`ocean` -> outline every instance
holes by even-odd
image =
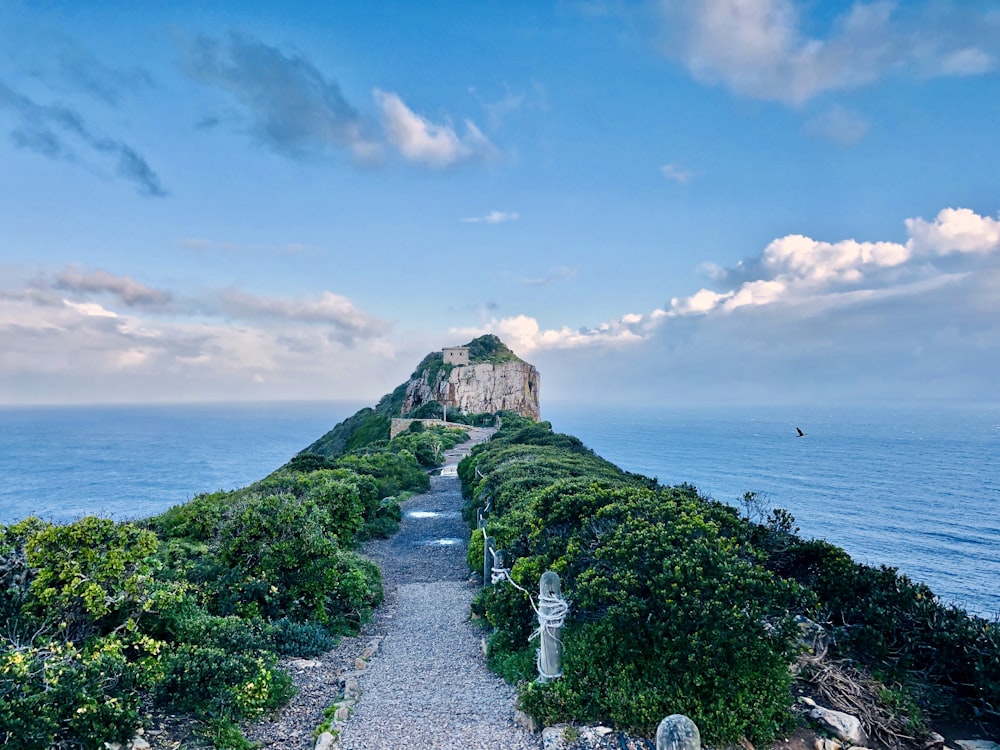
[[[861,563],[894,565],[915,580],[926,582],[942,599],[987,617],[1000,613],[1000,408],[675,408],[617,409],[553,402],[543,404],[543,417],[558,431],[575,435],[600,455],[627,470],[657,477],[664,484],[692,483],[706,496],[735,505],[746,491],[756,492],[770,505],[791,511],[803,536],[824,538],[842,547]],[[91,513],[122,520],[155,515],[200,493],[241,487],[268,474],[364,404],[351,402],[228,404],[224,405],[51,407],[0,408],[0,525],[32,514],[60,523]]]
[[[200,493],[240,488],[271,473],[335,425],[367,404],[351,402],[285,402],[277,403],[124,406],[0,407],[0,524],[8,524],[32,514],[56,522],[67,522],[88,514],[124,520],[153,516]]]
[[[889,565],[928,585],[943,600],[989,618],[1000,614],[1000,407],[909,407],[821,408],[811,407],[630,409],[582,408],[557,403],[545,405],[542,415],[559,431],[575,435],[595,452],[624,469],[659,478],[664,485],[691,483],[705,496],[737,506],[744,492],[757,492],[770,506],[790,510],[803,537],[825,539],[845,549],[855,560],[871,565]]]

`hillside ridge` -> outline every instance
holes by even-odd
[[[406,381],[381,398],[374,407],[363,408],[337,425],[299,453],[311,453],[327,456],[338,456],[390,437],[390,426],[392,418],[443,419],[462,424],[480,424],[492,422],[492,415],[502,411],[509,411],[534,420],[540,419],[539,391],[540,376],[536,368],[519,357],[497,336],[489,334],[474,339],[462,346],[431,352],[422,359]],[[461,355],[461,364],[446,360],[445,352]]]

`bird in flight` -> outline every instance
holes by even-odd
[[[798,427],[796,427],[797,433],[797,437],[801,437],[805,436],[805,433]]]

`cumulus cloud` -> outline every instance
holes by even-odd
[[[785,318],[798,320],[824,316],[843,316],[861,326],[865,310],[877,305],[888,314],[898,314],[908,301],[934,297],[939,305],[958,289],[965,289],[967,309],[1000,311],[1000,272],[1000,221],[965,208],[947,208],[930,220],[919,218],[905,220],[908,236],[905,242],[843,240],[831,243],[796,234],[776,238],[758,255],[728,269],[709,263],[705,268],[722,288],[699,290],[687,296],[673,296],[666,305],[646,313],[629,313],[592,327],[543,327],[536,317],[524,314],[494,319],[479,327],[452,330],[455,335],[498,334],[520,352],[611,347],[670,339],[692,321],[709,320],[716,326],[729,319],[765,321],[774,328]],[[949,262],[939,268],[937,262],[945,259]]]
[[[87,157],[113,167],[118,176],[130,182],[140,194],[157,197],[167,195],[159,177],[144,158],[131,146],[120,140],[94,132],[79,112],[59,104],[41,104],[22,94],[0,81],[0,109],[12,113],[15,125],[9,132],[12,142],[19,148],[34,152],[45,157],[73,163],[82,163]]]
[[[407,160],[434,167],[447,167],[461,162],[488,159],[496,156],[497,150],[489,140],[471,120],[465,120],[465,133],[461,137],[450,123],[436,124],[412,111],[397,94],[384,92],[376,89],[374,96],[381,113],[383,125],[388,142]]]
[[[480,327],[452,329],[451,333],[457,337],[476,336],[493,333],[505,340],[516,351],[526,355],[536,350],[571,349],[595,346],[616,346],[640,343],[652,332],[662,315],[662,310],[648,315],[627,314],[618,319],[604,323],[592,328],[571,328],[566,326],[544,330],[534,316],[520,315],[494,320]]]
[[[493,210],[483,216],[471,217],[463,218],[461,221],[465,223],[474,223],[497,224],[516,221],[520,218],[518,212],[508,212]]]
[[[928,253],[938,255],[944,255],[954,253],[986,253],[995,252],[1000,244],[1000,221],[979,215],[967,208],[949,208],[940,211],[934,221],[928,222],[921,218],[906,219],[905,223],[910,237],[908,248],[917,253]]]
[[[916,13],[898,14],[895,2],[856,2],[836,18],[824,35],[809,35],[798,5],[791,0],[661,0],[659,7],[665,31],[664,51],[687,67],[694,77],[706,83],[720,84],[742,96],[799,105],[824,92],[854,89],[869,85],[892,73],[902,72],[917,76],[976,75],[996,69],[998,17],[955,6],[941,10],[930,3]]]
[[[713,268],[713,275],[717,280],[746,278],[734,289],[719,291],[703,289],[691,296],[671,298],[669,309],[670,315],[679,316],[734,310],[741,307],[766,305],[783,300],[808,299],[863,290],[881,291],[892,285],[901,288],[933,271],[926,264],[944,256],[963,255],[968,259],[1000,253],[1000,220],[979,215],[967,208],[942,209],[931,222],[917,217],[904,221],[909,236],[905,243],[887,242],[861,242],[851,239],[830,243],[799,235],[788,235],[772,241],[758,257],[747,260],[734,269]]]

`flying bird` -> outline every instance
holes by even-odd
[[[797,433],[797,437],[801,437],[805,436],[805,433],[798,427],[796,427]]]

